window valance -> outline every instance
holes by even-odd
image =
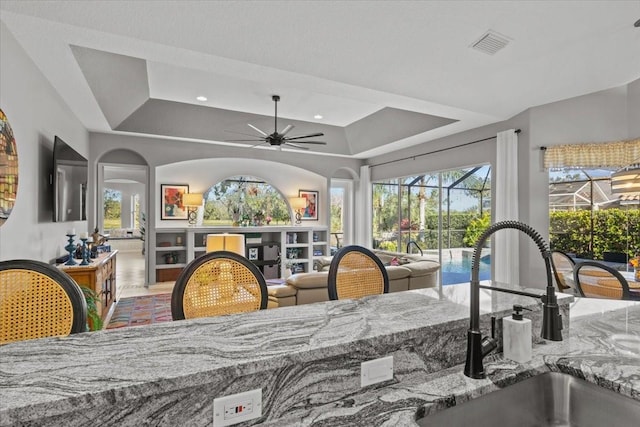
[[[557,168],[618,168],[623,167],[640,162],[640,137],[632,140],[609,142],[559,145],[546,148],[544,154],[544,166],[546,169]]]

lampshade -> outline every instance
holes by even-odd
[[[291,207],[294,211],[298,211],[306,208],[307,203],[307,199],[303,197],[293,197],[289,199],[289,200]]]
[[[233,252],[242,256],[245,256],[245,239],[243,234],[230,234],[225,233],[221,234],[207,234],[206,249],[207,252],[220,251],[228,251]]]
[[[202,206],[203,200],[203,194],[201,193],[187,193],[183,195],[183,205],[189,207],[197,207]]]
[[[611,175],[611,192],[615,194],[636,193],[640,193],[640,168],[633,168],[617,171]]]

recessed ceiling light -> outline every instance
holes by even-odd
[[[315,114],[317,115],[314,115],[314,119],[322,119],[323,117],[323,116],[319,114]]]
[[[199,101],[204,102],[208,100],[208,98],[204,96],[198,96],[195,98]]]

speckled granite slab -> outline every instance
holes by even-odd
[[[73,426],[99,423],[103,425],[212,425],[213,398],[256,388],[263,390],[263,417],[246,424],[261,422],[276,425],[398,425],[413,419],[417,409],[429,401],[414,388],[414,396],[394,403],[395,386],[408,387],[427,383],[436,373],[464,362],[469,310],[463,301],[428,289],[366,298],[358,301],[339,301],[276,309],[240,315],[184,321],[15,343],[0,347],[0,424],[58,425]],[[394,380],[360,389],[360,362],[390,355],[394,355]],[[535,309],[539,306],[534,299],[482,290],[482,307],[503,317],[516,302]],[[572,296],[561,298],[566,311]],[[429,394],[440,397],[443,390],[435,390]],[[483,324],[488,325],[489,314],[483,314]],[[539,310],[531,316],[538,323]]]

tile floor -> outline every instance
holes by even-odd
[[[138,251],[134,251],[120,250],[117,257],[116,278],[117,289],[116,292],[116,299],[127,297],[165,293],[170,293],[173,288],[174,282],[165,282],[155,283],[146,288],[144,285],[145,271],[144,256]]]

